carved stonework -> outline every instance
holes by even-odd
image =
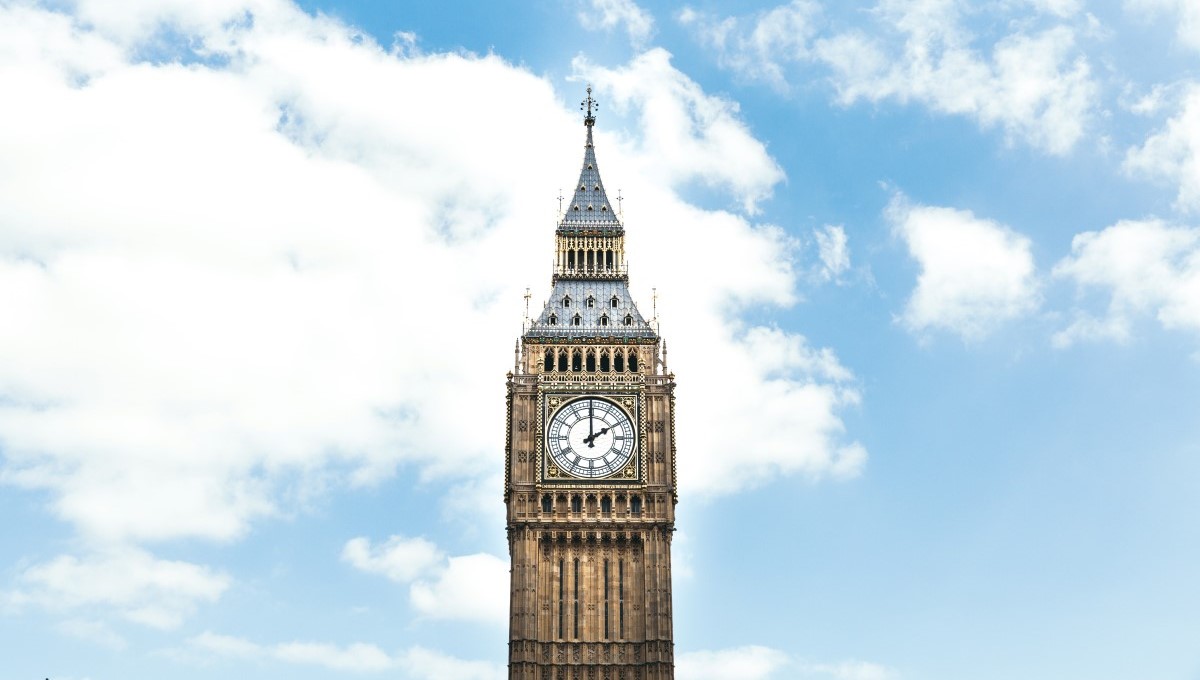
[[[674,377],[664,373],[664,358],[655,324],[642,316],[629,291],[624,248],[624,226],[606,198],[591,142],[592,117],[589,111],[584,167],[556,231],[552,289],[542,313],[530,321],[518,345],[517,369],[507,377],[504,488],[511,560],[509,680],[673,680],[670,536],[674,530],[675,474]],[[625,414],[598,425],[591,409],[584,415],[563,410],[582,398],[602,400]],[[620,454],[605,465],[583,462],[600,459],[610,450]]]

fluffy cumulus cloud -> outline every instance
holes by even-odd
[[[416,612],[430,618],[473,621],[500,624],[507,622],[509,568],[507,560],[485,553],[447,558],[437,547],[425,539],[393,536],[381,544],[373,546],[366,537],[353,538],[344,545],[342,559],[362,571],[383,575],[396,582],[410,585],[410,603]]]
[[[225,659],[262,661],[267,660],[305,666],[316,666],[335,671],[364,674],[403,673],[405,677],[417,680],[498,680],[506,675],[503,666],[485,662],[466,661],[420,647],[390,653],[373,644],[353,643],[346,645],[298,641],[268,645],[261,644],[242,638],[210,632],[205,632],[189,639],[186,648],[176,654],[185,656],[189,653]]]
[[[739,199],[745,212],[754,213],[758,202],[770,196],[774,186],[784,178],[783,171],[739,118],[737,103],[704,92],[698,84],[671,64],[671,55],[660,47],[644,52],[623,68],[605,68],[578,58],[575,63],[576,71],[609,94],[618,110],[633,110],[638,116],[642,133],[635,146],[616,152],[631,157],[638,165],[633,170],[654,184],[678,188],[694,182],[710,187],[728,190]],[[619,172],[606,174],[610,183],[622,177]],[[601,159],[602,164],[617,154],[610,153]]]
[[[584,27],[595,30],[599,29],[608,30],[623,27],[634,47],[644,45],[653,33],[654,22],[652,15],[632,0],[584,0],[578,14],[579,20]]]
[[[577,173],[584,132],[576,113],[546,81],[495,57],[389,50],[332,18],[309,15],[285,0],[224,0],[217,2],[79,2],[75,15],[25,4],[0,6],[0,75],[7,104],[0,108],[0,309],[0,482],[46,494],[51,513],[73,528],[86,550],[28,569],[10,591],[25,606],[109,612],[150,626],[171,627],[225,590],[230,578],[216,567],[159,560],[154,546],[173,540],[238,541],[264,517],[286,516],[329,489],[376,484],[404,465],[429,478],[470,487],[497,477],[504,372],[511,364],[524,287],[548,284],[554,190]],[[627,134],[598,127],[597,142],[606,181],[631,190],[625,205],[637,295],[646,305],[655,284],[663,297],[672,366],[680,375],[680,442],[690,453],[679,474],[692,495],[734,491],[787,471],[817,477],[854,475],[866,454],[845,432],[839,413],[859,400],[853,377],[829,349],[811,347],[801,335],[739,322],[739,311],[796,302],[795,245],[780,230],[747,218],[784,175],[737,115],[736,104],[710,95],[673,67],[662,50],[652,50],[613,70],[577,62],[577,72],[635,121]],[[498,559],[484,554],[447,557],[428,545],[349,546],[348,562],[411,582],[413,605],[431,614],[469,605],[451,598],[461,583],[494,576]],[[701,210],[680,197],[693,184],[728,193],[731,211]],[[722,394],[764,394],[764,406],[726,399],[706,387],[716,375],[738,377]],[[73,575],[112,575],[105,591],[82,592]],[[770,432],[734,465],[727,453]],[[483,414],[478,427],[460,428],[462,413]],[[479,99],[507,102],[479,116]]]
[[[796,0],[748,17],[718,17],[687,8],[679,15],[680,22],[692,29],[698,40],[714,49],[721,64],[749,78],[763,80],[783,89],[794,80],[811,78],[810,72],[795,73],[795,65],[827,67],[841,103],[898,101],[923,105],[940,113],[972,117],[984,128],[1000,127],[1011,141],[1022,141],[1055,154],[1066,153],[1082,138],[1097,103],[1098,91],[1087,59],[1077,47],[1079,30],[1067,18],[1079,13],[1079,4],[1070,0],[1040,0],[1028,3],[1037,14],[1053,17],[1049,26],[1035,31],[1026,18],[1003,16],[995,20],[1019,27],[986,46],[965,26],[963,4],[952,0],[935,0],[919,3],[883,0],[873,9],[874,30],[835,31],[819,22],[819,6],[808,0]]]
[[[47,562],[27,567],[20,572],[16,588],[4,596],[10,606],[36,605],[55,611],[115,612],[123,619],[159,629],[174,629],[202,603],[215,601],[230,586],[230,576],[208,568],[184,562],[159,559],[142,550],[125,548],[85,556],[61,555]],[[100,621],[73,618],[63,623],[67,632],[78,637],[106,640],[109,645],[121,645],[118,637]]]
[[[1171,226],[1159,220],[1121,221],[1103,230],[1078,234],[1073,240],[1071,254],[1056,265],[1053,272],[1054,276],[1075,283],[1082,294],[1098,293],[1108,300],[1100,314],[1081,308],[1072,324],[1054,336],[1055,345],[1066,346],[1081,340],[1104,338],[1123,341],[1130,337],[1132,324],[1136,316],[1151,314],[1166,328],[1200,332],[1200,229]]]
[[[822,60],[832,68],[840,101],[848,104],[859,100],[917,102],[939,112],[973,117],[985,128],[1000,127],[1011,140],[1022,140],[1051,153],[1066,153],[1083,135],[1099,94],[1088,61],[1076,47],[1077,31],[1064,24],[1038,31],[1010,33],[993,44],[989,55],[972,46],[973,36],[960,24],[960,5],[954,1],[911,3],[886,0],[876,10],[887,28],[880,37],[859,32],[841,34],[822,40],[816,48]]]
[[[887,208],[887,217],[921,269],[916,286],[901,317],[905,326],[915,332],[937,329],[949,330],[967,339],[977,339],[987,335],[1001,324],[1034,311],[1040,302],[1030,239],[998,223],[977,217],[973,213],[952,208],[914,204],[898,195]]]
[[[1190,84],[1180,98],[1179,111],[1166,122],[1162,129],[1150,135],[1142,145],[1130,149],[1126,155],[1124,166],[1127,171],[1133,174],[1167,181],[1179,187],[1176,202],[1178,209],[1194,212],[1200,209],[1200,84]]]

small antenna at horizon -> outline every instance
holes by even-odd
[[[621,194],[621,190],[619,187],[616,199],[618,202],[618,214],[621,219],[623,219],[623,198]]]
[[[561,219],[563,214],[562,207],[564,197],[560,188],[558,191],[557,201],[558,199],[558,219]]]

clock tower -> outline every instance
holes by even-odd
[[[544,310],[529,323],[518,344],[516,371],[508,375],[505,495],[511,567],[509,659],[509,680],[672,680],[674,672],[670,550],[676,501],[673,375],[666,370],[666,351],[655,327],[642,316],[628,291],[623,222],[610,203],[601,180],[593,144],[595,100],[584,99],[586,138],[582,168],[571,199],[557,223],[552,288]]]

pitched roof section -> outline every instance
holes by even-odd
[[[525,338],[551,339],[556,338],[601,337],[657,339],[657,333],[639,312],[624,281],[574,280],[557,280],[544,309],[525,334]],[[587,301],[590,296],[594,305],[588,308]],[[617,298],[617,306],[613,306],[613,297]],[[625,326],[627,316],[631,323]],[[550,323],[553,315],[555,323]],[[574,322],[578,315],[578,325]]]
[[[593,128],[595,120],[591,107],[594,103],[588,89],[588,114],[585,118],[585,125],[587,129],[584,158],[579,180],[576,184],[571,203],[566,208],[559,225],[559,230],[566,232],[591,231],[612,232],[621,232],[623,228],[608,199],[600,176],[593,143]]]

